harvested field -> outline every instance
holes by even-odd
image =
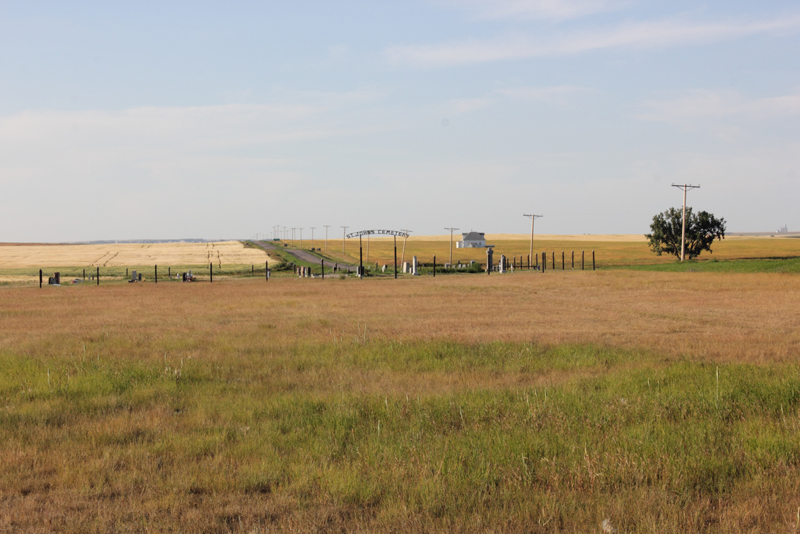
[[[268,282],[235,278],[219,284],[117,284],[53,288],[0,287],[0,529],[11,532],[180,531],[184,532],[345,531],[398,532],[593,532],[605,521],[621,532],[769,532],[795,529],[800,475],[800,310],[800,279],[794,275],[609,271],[357,280],[284,278]]]
[[[545,250],[549,256],[555,251],[559,267],[561,252],[565,251],[568,268],[573,250],[579,263],[581,251],[585,251],[587,261],[591,262],[591,251],[595,249],[598,267],[603,268],[636,265],[654,265],[674,263],[676,258],[665,255],[658,257],[651,252],[643,235],[574,235],[570,236],[536,235],[534,241],[534,254],[540,255]],[[712,244],[713,254],[703,253],[700,261],[731,259],[787,257],[800,257],[800,238],[741,237],[735,236]],[[439,265],[449,261],[450,247],[449,236],[412,236],[406,243],[405,262],[416,254],[421,262],[430,263],[435,254]],[[530,237],[525,235],[503,234],[487,234],[487,244],[494,245],[495,261],[503,254],[519,262],[520,256],[526,259],[530,248]],[[364,262],[391,264],[393,260],[393,242],[391,238],[381,237],[370,239],[368,256],[366,238],[363,239]],[[331,256],[352,262],[358,260],[358,239],[351,239],[346,242],[346,255],[342,255],[342,240],[329,240],[328,245]],[[453,244],[453,262],[486,261],[486,249],[457,249]],[[304,248],[324,246],[324,241],[316,240],[314,242],[304,241]],[[401,256],[404,241],[398,237],[398,262]]]
[[[246,247],[238,241],[226,241],[224,242],[194,243],[149,243],[145,244],[131,243],[80,245],[0,244],[0,269],[77,267],[82,266],[116,267],[154,265],[201,265],[211,263],[227,265],[240,264],[263,263],[267,258],[265,253],[260,249]]]

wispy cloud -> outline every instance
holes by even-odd
[[[407,45],[388,48],[385,52],[391,62],[421,67],[450,66],[536,57],[576,54],[598,50],[628,47],[664,47],[711,42],[758,34],[764,34],[800,30],[800,16],[761,21],[732,21],[701,23],[677,20],[623,24],[611,29],[576,32],[537,39],[521,34],[492,41],[477,40],[437,45]]]
[[[480,109],[490,104],[491,100],[488,98],[465,98],[461,99],[455,99],[448,102],[447,107],[450,113],[455,114],[459,114],[466,113]]]
[[[606,0],[455,0],[451,3],[476,12],[480,17],[491,18],[523,17],[534,19],[565,20],[576,18],[600,12],[618,8],[623,2]]]
[[[538,101],[556,104],[564,104],[568,99],[581,94],[586,94],[593,90],[584,87],[568,85],[558,85],[560,86],[538,87],[522,87],[503,89],[497,91],[500,95],[526,100]]]
[[[734,118],[756,120],[762,120],[796,115],[800,114],[800,92],[786,95],[760,98],[750,98],[738,92],[729,90],[697,90],[679,98],[646,102],[636,118],[673,123],[711,119]]]

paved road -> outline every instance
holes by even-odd
[[[277,247],[272,243],[261,241],[253,241],[258,245],[263,248],[268,252],[279,248],[284,252],[302,261],[315,264],[320,265],[322,260],[310,252],[302,250]],[[355,265],[351,265],[340,262],[338,264],[339,269],[348,271],[349,272],[356,272],[357,270]],[[334,262],[329,261],[328,266],[333,267]]]

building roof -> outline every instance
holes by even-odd
[[[472,232],[467,233],[462,233],[462,241],[480,241],[485,240],[484,233]]]

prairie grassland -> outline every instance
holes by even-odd
[[[651,252],[643,236],[630,235],[614,236],[546,236],[534,236],[534,255],[548,252],[548,266],[551,252],[556,251],[557,262],[560,266],[561,251],[566,251],[566,263],[570,266],[571,252],[575,250],[576,266],[579,265],[581,249],[585,251],[587,263],[591,265],[591,251],[595,250],[598,268],[634,265],[654,265],[674,263],[676,259],[665,255],[658,257]],[[789,238],[743,237],[734,236],[712,244],[713,254],[704,253],[700,260],[787,257],[800,257],[800,239]],[[449,236],[415,236],[411,236],[406,243],[405,262],[415,255],[423,262],[430,263],[435,254],[440,265],[449,261]],[[495,245],[495,260],[503,253],[508,257],[527,258],[530,246],[529,236],[507,234],[488,235],[486,243]],[[395,245],[390,238],[371,238],[367,256],[367,240],[363,240],[364,262],[392,264]],[[342,256],[342,240],[329,240],[328,245],[331,255],[343,260],[358,261],[358,239],[346,241],[346,255]],[[453,244],[453,262],[486,261],[486,249],[457,249]],[[324,246],[323,240],[304,243],[304,248]],[[400,261],[403,245],[402,239],[398,239],[398,262]]]
[[[7,531],[107,532],[112,531],[251,532],[267,531],[596,532],[605,518],[620,532],[755,532],[796,530],[800,482],[800,365],[796,362],[800,340],[800,279],[792,275],[607,271],[360,281],[332,279],[233,280],[218,284],[111,285],[98,287],[0,288],[0,529]]]

